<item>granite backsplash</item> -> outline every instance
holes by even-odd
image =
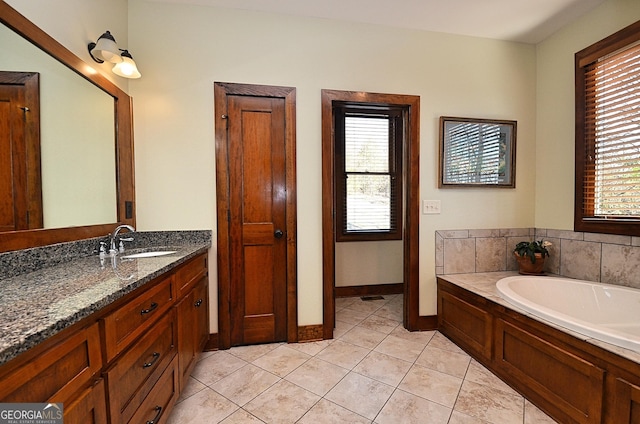
[[[106,236],[70,242],[60,243],[39,247],[8,252],[0,253],[0,280],[58,265],[80,258],[98,254],[101,240],[108,243],[110,237]],[[189,230],[187,231],[160,231],[138,232],[133,233],[134,241],[126,243],[126,249],[132,249],[159,246],[178,246],[199,243],[211,243],[212,230]],[[127,238],[127,231],[119,234]]]

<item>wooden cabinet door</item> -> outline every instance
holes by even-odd
[[[209,325],[208,278],[205,274],[186,296],[177,304],[176,308],[178,324],[178,349],[180,377],[180,390],[182,391],[186,385],[189,377],[195,365],[195,362],[200,352],[204,349],[209,337]]]
[[[209,289],[207,277],[203,277],[194,289],[194,304],[197,333],[196,354],[197,354],[203,351],[207,344],[209,339],[209,296],[208,291]]]
[[[84,390],[71,402],[64,404],[64,424],[107,424],[107,417],[105,391],[105,386],[104,381],[100,378],[95,385]]]
[[[486,361],[490,361],[492,357],[491,353],[493,316],[485,310],[443,290],[438,289],[438,322],[440,330],[448,337],[455,341],[459,345],[480,356]]]
[[[193,306],[194,302],[194,291],[192,290],[178,303],[176,307],[178,327],[178,353],[179,375],[179,380],[180,392],[184,389],[186,385],[192,368],[194,364],[196,347],[196,332],[197,324]]]

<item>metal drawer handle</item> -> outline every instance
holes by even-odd
[[[200,307],[202,305],[203,301],[204,300],[200,299],[194,303],[195,308],[196,307]]]
[[[152,358],[151,362],[147,362],[143,364],[143,368],[147,368],[152,366],[156,363],[160,356],[160,353],[156,352],[153,352],[153,360]]]
[[[157,308],[158,306],[159,305],[155,302],[152,302],[149,308],[141,310],[141,315],[147,314],[151,312]]]
[[[151,421],[147,421],[146,424],[157,424],[160,417],[162,413],[163,408],[160,406],[156,406],[153,411],[157,411],[156,416]]]

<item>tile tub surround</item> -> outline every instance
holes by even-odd
[[[56,265],[51,265],[29,272],[24,272],[18,275],[0,278],[0,366],[21,353],[106,306],[130,292],[200,253],[206,251],[211,245],[210,234],[207,230],[209,237],[201,233],[202,238],[182,237],[175,239],[168,237],[164,241],[178,252],[170,255],[150,258],[124,260],[117,258],[115,268],[110,257],[102,259],[96,254],[71,259],[66,258]],[[72,247],[64,246],[65,251],[73,251]],[[50,253],[53,263],[55,263],[55,253]],[[86,244],[83,240],[78,247],[84,248]],[[60,247],[54,246],[54,252]]]
[[[549,248],[550,256],[545,263],[546,272],[564,277],[640,288],[640,237],[612,235],[537,228],[513,228],[509,229],[497,229],[439,230],[435,233],[436,275],[449,274],[512,271],[517,270],[517,264],[512,253],[513,249],[518,242],[533,239],[550,241],[553,245]]]

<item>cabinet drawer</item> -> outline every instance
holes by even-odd
[[[173,306],[173,279],[170,277],[140,294],[118,309],[104,318],[105,353],[107,362],[109,362],[129,345],[147,331],[150,326],[161,316]]]
[[[54,346],[41,352],[34,360],[22,365],[6,374],[0,381],[0,402],[45,402],[49,400],[53,402],[64,402],[81,389],[89,384],[96,374],[102,367],[102,362],[98,323],[76,332],[64,339]]]
[[[176,283],[178,290],[177,298],[179,299],[187,293],[190,289],[202,276],[207,274],[207,254],[203,254],[193,259],[181,267],[176,273]]]
[[[116,363],[106,374],[110,397],[111,423],[127,423],[143,400],[150,392],[162,373],[176,353],[176,331],[174,310],[172,309],[163,317],[129,349],[118,359]]]
[[[169,414],[179,395],[178,384],[178,361],[175,355],[172,361],[161,376],[157,383],[149,394],[142,403],[132,418],[129,423],[134,424],[151,422],[155,424],[166,423],[168,419]]]

